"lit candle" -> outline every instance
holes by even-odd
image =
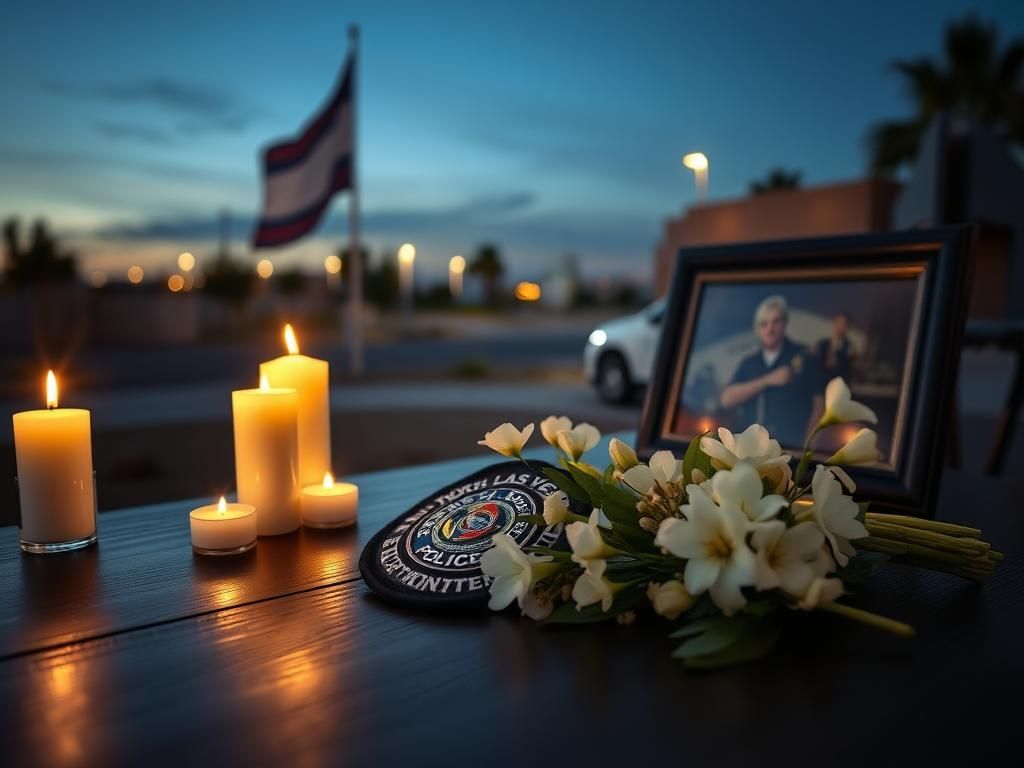
[[[46,386],[47,409],[21,412],[13,415],[13,422],[20,507],[20,531],[21,547],[25,552],[42,553],[62,552],[87,546],[96,541],[96,502],[91,447],[90,411],[81,409],[58,408],[57,382],[53,372],[48,371]]]
[[[235,503],[228,504],[222,496],[218,503],[197,508],[190,513],[190,526],[193,551],[199,554],[216,556],[238,554],[248,551],[256,544],[258,518],[255,507],[249,504]]]
[[[301,486],[318,483],[331,464],[329,389],[329,367],[326,361],[300,354],[298,342],[290,323],[284,326],[284,338],[288,354],[260,365],[260,374],[266,376],[271,387],[293,388],[297,391],[298,401],[299,481]]]
[[[335,483],[333,475],[329,472],[324,475],[322,482],[302,489],[302,517],[304,525],[316,528],[331,528],[348,526],[356,521],[358,509],[358,487],[350,483]]]
[[[260,388],[234,391],[232,395],[236,478],[239,503],[254,505],[256,509],[259,536],[276,535],[295,531],[301,523],[299,502],[297,423],[297,394],[294,388],[270,388],[266,376],[261,376]]]

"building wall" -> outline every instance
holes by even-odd
[[[782,190],[748,198],[689,207],[680,217],[666,221],[662,238],[655,251],[654,290],[658,297],[666,292],[677,253],[681,247],[689,246],[871,232],[886,230],[890,225],[890,212],[901,185],[890,181],[869,179],[852,182],[791,190]]]

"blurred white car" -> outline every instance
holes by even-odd
[[[653,303],[638,313],[604,323],[591,333],[584,351],[584,367],[588,380],[593,383],[601,397],[608,402],[619,403],[629,400],[637,387],[646,386],[650,379],[657,350],[666,302],[664,298]]]

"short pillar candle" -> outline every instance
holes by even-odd
[[[308,527],[319,528],[335,528],[349,526],[356,522],[358,511],[358,487],[351,483],[336,483],[329,471],[320,483],[303,488],[301,505],[303,524]]]
[[[232,392],[235,459],[238,502],[256,507],[259,536],[284,534],[296,530],[301,524],[299,500],[297,431],[297,394],[293,388],[271,388],[263,375],[258,389],[240,390]]]
[[[51,370],[46,377],[47,409],[21,412],[13,414],[13,424],[20,509],[19,513],[20,543],[22,550],[32,553],[56,553],[85,547],[97,541],[96,502],[91,446],[91,419],[89,410],[58,408],[57,379]]]

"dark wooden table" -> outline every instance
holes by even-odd
[[[544,755],[586,766],[660,759],[658,765],[872,765],[942,763],[979,764],[986,759],[1019,754],[1024,657],[1023,482],[1018,472],[996,481],[958,471],[946,474],[939,517],[982,525],[1008,557],[984,589],[947,576],[894,567],[878,572],[855,603],[912,622],[920,633],[912,642],[893,639],[827,615],[793,614],[786,623],[782,648],[767,660],[719,672],[686,673],[667,657],[672,647],[661,619],[644,615],[633,627],[543,628],[510,615],[439,617],[398,609],[375,599],[358,575],[357,560],[362,546],[379,527],[432,490],[492,461],[485,457],[362,476],[359,527],[334,534],[309,531],[261,541],[252,556],[215,561],[191,556],[187,517],[191,501],[107,513],[100,517],[100,546],[58,558],[21,555],[14,528],[0,528],[0,765],[224,764],[229,765],[502,765],[547,764]]]

